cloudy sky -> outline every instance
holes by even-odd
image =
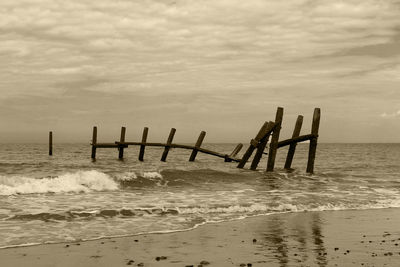
[[[0,0],[0,135],[3,142],[46,142],[48,130],[53,130],[57,142],[90,142],[92,125],[99,126],[99,141],[113,141],[118,138],[120,126],[127,126],[127,140],[138,140],[144,126],[150,127],[149,141],[161,141],[166,138],[171,127],[177,128],[175,141],[194,142],[201,130],[207,131],[206,142],[249,141],[265,120],[273,120],[277,106],[285,107],[282,138],[290,136],[298,113],[304,115],[303,134],[309,132],[314,107],[320,107],[322,112],[320,140],[324,142],[400,142],[400,1],[383,0],[319,0],[248,0],[172,1],[142,0],[68,0]]]

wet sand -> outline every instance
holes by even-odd
[[[400,208],[378,210],[308,212],[281,214],[255,217],[236,221],[205,225],[191,231],[163,234],[151,234],[128,237],[104,239],[92,241],[67,243],[14,248],[0,249],[1,266],[158,266],[278,266],[282,267],[291,266],[400,266]]]

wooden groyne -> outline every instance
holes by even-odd
[[[140,146],[138,161],[144,161],[145,147],[165,147],[160,160],[165,162],[171,148],[187,149],[192,151],[188,160],[192,162],[195,161],[198,152],[222,158],[227,162],[238,162],[237,168],[243,168],[248,163],[254,151],[256,151],[252,159],[250,167],[251,170],[256,170],[258,165],[261,160],[263,155],[268,155],[266,171],[270,172],[274,170],[276,157],[278,149],[284,147],[289,146],[284,168],[290,170],[292,164],[297,144],[301,142],[310,141],[307,166],[306,172],[313,173],[315,160],[321,112],[319,108],[315,108],[314,111],[311,130],[311,134],[300,135],[303,122],[303,115],[298,115],[291,139],[279,141],[280,132],[282,125],[284,109],[282,107],[278,107],[274,121],[268,121],[263,124],[254,139],[251,139],[249,146],[241,158],[236,158],[243,146],[240,142],[230,154],[221,153],[207,149],[201,147],[206,135],[206,131],[202,131],[194,145],[181,144],[173,143],[173,139],[176,132],[176,128],[172,128],[165,143],[147,142],[149,127],[144,127],[141,142],[125,141],[126,127],[121,127],[120,140],[112,143],[97,143],[97,127],[93,126],[91,158],[95,161],[97,148],[118,148],[118,158],[122,160],[124,156],[124,150],[130,146]],[[269,141],[269,145],[268,152],[265,152]]]
[[[309,148],[307,167],[306,171],[313,174],[315,161],[321,110],[320,112],[320,108],[315,108],[314,111],[312,123],[312,129],[310,134],[300,136],[300,133],[303,121],[303,116],[299,115],[297,118],[293,133],[290,139],[279,141],[279,136],[283,118],[283,108],[278,107],[276,114],[275,122],[265,122],[254,139],[251,140],[249,147],[237,166],[239,168],[243,168],[248,161],[255,149],[258,149],[252,161],[250,169],[255,171],[263,154],[269,139],[271,139],[269,149],[266,172],[270,172],[274,170],[275,160],[278,149],[287,146],[289,146],[284,168],[290,170],[297,144],[306,141],[310,141]]]
[[[144,161],[145,147],[165,147],[161,157],[161,161],[166,161],[170,148],[178,148],[182,149],[193,150],[189,158],[189,161],[195,161],[198,152],[222,158],[227,162],[238,162],[241,160],[235,157],[237,156],[244,144],[238,144],[233,151],[229,154],[225,154],[217,152],[207,149],[201,147],[203,141],[207,132],[203,131],[201,132],[195,144],[196,145],[179,144],[173,143],[173,139],[176,131],[175,127],[171,129],[166,143],[161,143],[147,142],[147,137],[149,129],[148,126],[144,128],[141,142],[130,142],[125,140],[126,127],[121,127],[121,133],[120,140],[113,143],[97,143],[97,128],[95,125],[93,128],[92,143],[91,142],[92,149],[91,158],[94,159],[96,158],[96,148],[117,148],[119,152],[118,155],[118,159],[123,159],[123,153],[124,149],[130,146],[140,146],[139,161]]]

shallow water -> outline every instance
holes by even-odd
[[[92,239],[102,237],[162,231],[174,231],[193,228],[203,223],[242,218],[255,215],[310,210],[366,209],[375,208],[400,207],[400,191],[399,172],[400,144],[318,144],[315,175],[305,174],[308,144],[298,145],[293,165],[294,171],[288,172],[282,169],[287,150],[279,149],[275,173],[265,173],[266,158],[262,159],[258,172],[236,168],[237,163],[225,163],[223,159],[199,153],[195,162],[187,162],[191,151],[174,149],[169,152],[167,162],[160,162],[162,148],[146,148],[145,162],[138,162],[138,147],[130,147],[125,150],[125,160],[119,161],[116,149],[98,149],[97,160],[93,163],[90,158],[90,146],[86,144],[59,144],[54,147],[54,157],[47,156],[47,144],[3,144],[0,149],[0,247],[27,244]],[[208,144],[204,147],[228,154],[234,149],[235,144]]]

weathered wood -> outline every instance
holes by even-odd
[[[115,144],[111,143],[99,144],[97,144],[97,147],[117,147],[120,145],[125,145],[123,146],[127,147],[130,145],[141,145],[157,147],[163,147],[176,148],[187,149],[191,150],[195,149],[195,146],[191,145],[176,144],[170,143],[172,144],[162,143],[152,143],[132,142],[122,142],[124,143],[119,142],[115,142]],[[200,147],[199,149],[198,147],[198,152],[201,152],[207,154],[216,156],[222,158],[230,158],[230,156],[226,154],[224,154],[206,149]],[[240,161],[239,159],[231,158],[232,161],[238,162]]]
[[[94,159],[96,158],[96,152],[97,136],[97,127],[95,126],[93,127],[92,140],[92,147],[91,158]]]
[[[241,143],[239,143],[232,152],[229,156],[231,158],[233,158],[237,156],[237,155],[243,147],[243,144]]]
[[[126,145],[113,143],[98,143],[95,145],[93,145],[97,148],[119,148],[121,146],[127,147]]]
[[[321,116],[320,108],[315,108],[314,110],[312,126],[311,134],[315,137],[310,140],[309,149],[308,159],[307,168],[307,172],[312,174],[314,171],[314,165],[316,153],[318,135],[320,120],[320,114]]]
[[[49,134],[49,156],[52,156],[53,152],[53,142],[52,135],[52,131],[50,131]]]
[[[242,149],[243,145],[242,143],[239,143],[231,153],[232,154],[228,155],[229,156],[225,158],[225,162],[232,162],[232,159],[235,158],[240,151]]]
[[[125,137],[126,129],[125,127],[121,127],[120,143],[121,143],[125,142]],[[124,146],[118,146],[119,152],[119,159],[123,159],[124,151]]]
[[[146,146],[145,144],[147,140],[148,132],[148,127],[144,127],[143,131],[142,140],[142,144],[140,146],[139,159],[138,157],[139,161],[143,161],[144,160],[145,146]]]
[[[284,167],[286,169],[290,169],[291,167],[297,144],[297,143],[298,142],[290,144]],[[300,114],[297,118],[294,130],[292,135],[292,139],[298,137],[299,137],[302,126],[303,120],[303,116],[301,115]],[[278,146],[279,148],[279,143]]]
[[[288,139],[278,142],[278,148],[279,148],[290,145],[294,143],[298,143],[311,140],[312,138],[316,137],[315,135],[311,134],[306,134],[308,135],[304,135],[294,138]],[[318,135],[317,136],[318,138]]]
[[[255,138],[250,141],[250,145],[243,156],[237,167],[238,168],[243,168],[252,154],[255,149],[258,145],[258,144],[261,139],[265,134],[268,126],[268,122],[265,122],[261,128],[260,129]]]
[[[258,144],[257,150],[253,159],[250,169],[252,170],[256,170],[260,160],[261,160],[263,154],[269,139],[269,137],[274,128],[275,124],[275,123],[271,121],[268,123],[267,132],[260,141],[259,146]]]
[[[200,147],[203,141],[206,134],[206,132],[204,131],[202,131],[199,136],[195,145],[195,148],[193,149],[189,159],[189,161],[193,162],[193,160],[194,162],[197,155],[198,151],[198,150]]]
[[[272,135],[271,141],[269,149],[268,159],[267,166],[267,172],[270,172],[274,170],[275,160],[277,152],[279,138],[280,132],[283,116],[283,109],[282,107],[278,107],[276,114],[275,123],[276,125]]]
[[[176,130],[175,128],[171,128],[170,133],[168,138],[167,143],[165,147],[164,151],[161,158],[162,159],[160,160],[165,162],[167,158],[169,150],[171,146],[173,138],[175,134]]]

